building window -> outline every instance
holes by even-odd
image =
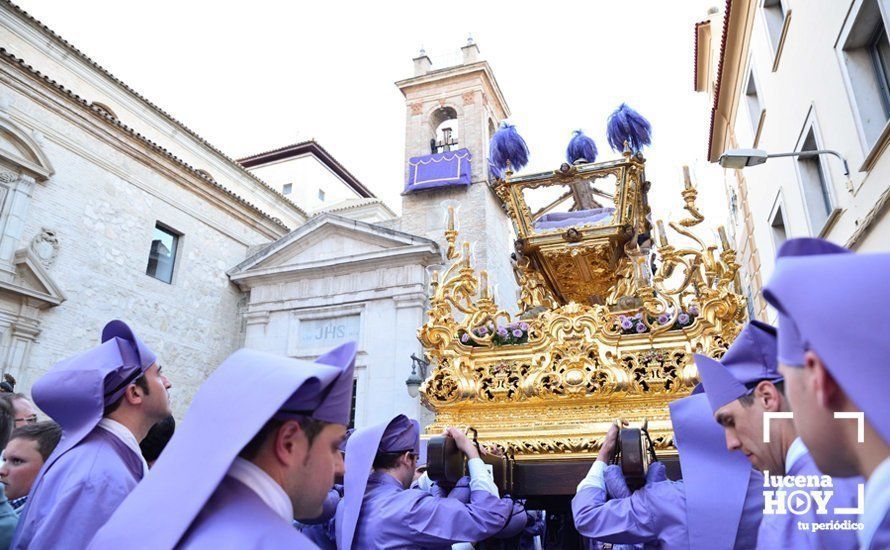
[[[318,199],[319,201],[324,202],[325,200],[325,194],[324,190],[320,189],[318,191]]]
[[[753,69],[749,71],[747,84],[745,92],[745,97],[751,123],[752,131],[752,140],[755,147],[758,143],[764,111],[755,81]]]
[[[178,244],[181,235],[166,227],[158,223],[154,229],[146,273],[151,276],[166,283],[171,283]]]
[[[763,11],[766,22],[767,31],[774,51],[778,49],[786,19],[786,11],[782,0],[764,0],[763,5]]]
[[[875,0],[864,0],[847,19],[838,39],[839,55],[846,73],[848,88],[858,115],[858,122],[867,156],[872,157],[869,153],[875,146],[890,120],[890,44],[884,19],[878,4]],[[869,164],[868,157],[865,164]]]
[[[787,239],[787,234],[783,210],[780,204],[776,209],[770,221],[770,223],[774,248],[777,251]]]
[[[283,185],[282,189],[282,193],[285,195],[290,195],[292,192],[293,183],[287,183]]]
[[[890,43],[885,29],[881,27],[867,47],[873,64],[874,76],[878,89],[884,111],[885,119],[890,117]]]
[[[822,162],[821,156],[816,155],[812,156],[800,156],[797,161],[803,192],[804,203],[809,220],[811,230],[813,235],[819,235],[833,210],[832,200],[827,177]],[[811,124],[798,151],[813,151],[821,148],[817,142],[813,126]]]

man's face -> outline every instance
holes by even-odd
[[[144,376],[149,389],[148,394],[144,396],[143,403],[143,409],[146,415],[159,421],[171,415],[172,413],[170,406],[168,390],[173,386],[164,373],[161,368],[156,362],[146,371]]]
[[[833,411],[820,405],[815,384],[815,371],[811,368],[797,367],[780,364],[779,369],[785,380],[786,395],[794,412],[794,423],[798,433],[810,452],[818,468],[825,474],[844,477],[858,474],[856,456],[849,447],[838,443],[846,440],[845,428],[851,427],[848,423],[834,420]]]
[[[724,427],[727,447],[730,451],[741,451],[757,470],[768,470],[774,473],[784,473],[784,464],[776,464],[771,457],[775,454],[770,447],[778,444],[777,438],[771,436],[771,443],[764,443],[763,438],[763,408],[757,399],[749,406],[742,405],[737,399],[715,411],[715,420]]]
[[[28,494],[37,475],[44,462],[43,458],[39,451],[37,442],[33,440],[19,437],[10,440],[3,452],[4,463],[0,470],[0,480],[5,486],[5,493],[10,500],[22,497]]]
[[[19,427],[27,423],[33,423],[37,422],[37,412],[33,405],[28,399],[20,398],[16,398],[12,400],[15,416],[14,427]]]
[[[314,518],[321,514],[323,503],[334,483],[335,476],[344,475],[344,461],[339,446],[346,433],[346,428],[339,424],[328,424],[316,436],[308,448],[302,461],[297,461],[289,476],[291,482],[288,492],[294,508],[294,517],[299,518]]]

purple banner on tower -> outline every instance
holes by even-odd
[[[471,154],[467,148],[410,158],[408,180],[405,189],[406,193],[427,189],[457,186],[469,186],[471,182],[471,171],[470,166]]]

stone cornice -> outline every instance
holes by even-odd
[[[302,264],[278,266],[251,269],[230,275],[230,279],[244,290],[260,285],[266,285],[277,282],[291,282],[304,279],[316,278],[320,276],[331,277],[348,274],[358,271],[372,271],[387,268],[433,264],[440,261],[438,250],[427,245],[416,245],[345,256],[337,258],[307,262]]]
[[[219,207],[257,228],[269,238],[274,239],[279,237],[289,229],[282,221],[262,211],[254,205],[204,175],[160,146],[138,134],[115,119],[99,112],[80,97],[37,72],[30,70],[24,62],[0,48],[0,81],[33,100],[104,142],[199,195]],[[42,132],[49,137],[49,131]]]
[[[482,79],[491,89],[503,111],[501,118],[509,118],[511,112],[504,96],[487,61],[479,61],[474,63],[457,65],[431,71],[425,74],[398,81],[394,84],[407,96],[408,89],[435,82],[439,82],[445,79],[454,78],[470,75],[475,72],[479,72],[483,75]]]
[[[430,251],[434,254],[439,255],[439,246],[432,240],[372,224],[351,219],[329,213],[325,213],[313,218],[301,227],[276,241],[262,248],[227,272],[230,277],[236,276],[254,267],[290,245],[325,226],[332,226],[341,228],[347,231],[353,231],[357,234],[363,234],[394,243],[395,247],[410,246],[419,246]]]

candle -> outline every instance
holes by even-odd
[[[439,281],[439,271],[437,270],[433,270],[431,276],[431,284],[434,285],[438,285]]]
[[[454,206],[450,205],[447,208],[447,228],[450,232],[455,230],[455,211]]]
[[[720,240],[724,250],[730,250],[730,244],[728,240],[724,226],[720,225],[722,226],[718,226],[718,232]]]
[[[480,285],[482,293],[482,298],[487,298],[489,294],[488,291],[488,274],[486,270],[480,270]]]
[[[465,266],[470,267],[470,247],[469,242],[465,241],[462,244],[462,250],[463,262]]]
[[[657,220],[658,239],[660,246],[667,246],[667,239],[665,230],[664,225],[662,220]]]
[[[693,189],[689,167],[687,164],[682,167],[683,171],[684,181],[684,189]]]

